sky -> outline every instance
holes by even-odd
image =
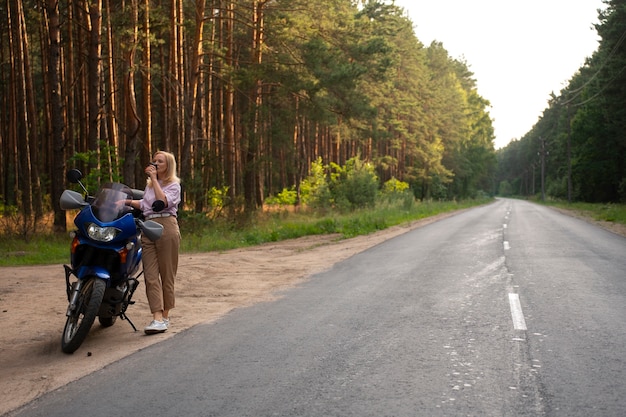
[[[433,41],[441,42],[452,58],[465,61],[477,82],[477,92],[491,103],[490,113],[496,136],[495,145],[496,149],[506,146],[512,139],[520,139],[530,131],[548,104],[548,100],[552,92],[558,95],[584,63],[597,50],[599,38],[593,25],[598,23],[598,9],[605,9],[601,0],[395,0],[396,5],[406,10],[413,24],[417,39],[427,46]]]

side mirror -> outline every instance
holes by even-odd
[[[152,241],[158,240],[161,236],[163,232],[163,226],[160,224],[151,220],[145,221],[139,221],[139,226],[142,231],[147,238]]]
[[[135,189],[131,189],[132,197],[133,200],[138,200],[142,199],[144,195],[144,191],[142,190]]]
[[[60,208],[63,210],[68,210],[77,209],[89,204],[85,200],[82,195],[74,191],[70,190],[65,190],[62,194],[60,198]]]
[[[161,211],[165,208],[165,202],[161,200],[156,200],[152,205],[152,210],[156,213],[160,212]]]
[[[80,170],[76,169],[71,169],[66,173],[66,177],[69,182],[75,184],[79,183],[83,176]]]

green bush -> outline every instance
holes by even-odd
[[[313,161],[308,177],[301,182],[301,198],[303,203],[315,209],[322,209],[332,207],[333,201],[326,175],[326,169],[320,156],[314,163]]]
[[[324,209],[335,208],[342,211],[375,206],[379,184],[373,165],[362,161],[357,156],[347,161],[344,167],[334,163],[324,166],[320,157],[313,163],[308,176],[301,184],[302,202],[315,209]]]
[[[397,180],[394,176],[392,178],[384,183],[382,188],[382,192],[384,196],[393,195],[400,195],[404,194],[409,191],[409,184],[406,182]]]
[[[338,208],[352,210],[360,208],[372,207],[375,205],[378,192],[379,183],[373,165],[362,161],[358,156],[348,160],[343,167],[336,164],[331,164],[331,193]]]
[[[290,189],[284,188],[281,192],[274,196],[270,197],[264,202],[269,205],[278,205],[282,206],[289,205],[295,205],[297,201],[297,192],[293,187]]]

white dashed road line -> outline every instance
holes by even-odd
[[[522,310],[521,305],[519,298],[519,294],[515,293],[509,293],[509,300],[512,318],[515,330],[527,330],[526,324]]]

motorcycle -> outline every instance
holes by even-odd
[[[77,350],[86,338],[97,316],[102,327],[112,326],[118,317],[129,322],[133,329],[138,330],[126,314],[127,308],[134,303],[132,297],[139,283],[138,279],[144,272],[140,268],[142,253],[141,238],[142,234],[152,241],[159,239],[163,231],[162,224],[149,220],[142,220],[141,211],[125,205],[126,200],[143,198],[143,191],[134,189],[120,183],[105,183],[94,196],[90,196],[82,182],[82,173],[74,169],[67,172],[68,182],[79,184],[86,196],[72,190],[65,190],[60,199],[60,207],[64,210],[80,209],[74,220],[76,229],[69,234],[72,239],[70,247],[70,266],[64,264],[67,297],[69,304],[66,312],[67,320],[63,331],[61,343],[62,351],[66,353],[72,353]],[[161,211],[165,205],[163,201],[156,201],[152,207],[155,212]]]

